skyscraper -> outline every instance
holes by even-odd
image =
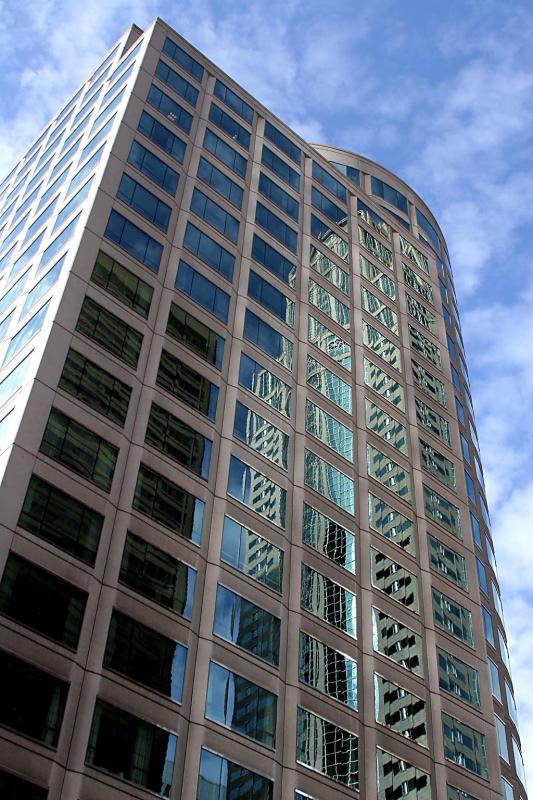
[[[126,33],[0,185],[0,571],[0,795],[18,800],[93,800],[160,795],[178,800],[328,800],[356,797],[384,800],[525,800],[523,768],[493,547],[450,260],[439,226],[424,202],[401,180],[377,164],[345,150],[307,144],[159,19],[144,33],[135,27]]]

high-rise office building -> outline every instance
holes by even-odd
[[[341,149],[307,144],[159,19],[145,33],[134,27],[124,35],[0,185],[0,628],[0,796],[12,800],[119,800],[157,795],[182,800],[374,800],[525,800],[523,768],[492,541],[450,261],[440,229],[427,206],[403,181],[375,163]]]

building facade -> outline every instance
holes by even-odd
[[[0,185],[0,675],[0,794],[13,800],[116,800],[160,796],[184,800],[337,800],[344,798],[428,800],[525,800],[524,775],[494,554],[450,260],[440,229],[429,209],[407,185],[379,165],[342,149],[308,145],[159,19],[146,31],[128,31]]]

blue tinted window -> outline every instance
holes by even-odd
[[[17,216],[23,214],[26,210],[32,204],[36,197],[42,185],[43,184],[39,184],[36,188],[18,208],[17,211]],[[0,226],[1,224],[1,218],[0,220]]]
[[[255,221],[281,243],[294,253],[297,253],[297,247],[298,233],[284,222],[276,215],[260,203],[258,202],[256,208],[256,212]]]
[[[0,258],[0,275],[8,267],[12,257],[14,254],[17,244],[16,242],[7,253]]]
[[[227,492],[229,496],[234,498],[279,527],[285,528],[286,502],[286,490],[281,487],[269,478],[234,456],[231,455],[228,479]]]
[[[55,165],[48,179],[49,182],[54,180],[57,175],[62,171],[64,167],[67,163],[74,155],[77,151],[81,143],[81,136],[80,138]]]
[[[158,272],[163,250],[163,246],[116,211],[112,210],[109,219],[104,236],[116,243],[155,272]]]
[[[195,106],[198,98],[199,91],[187,81],[178,73],[172,69],[160,59],[155,70],[155,75],[175,92],[193,106]]]
[[[9,328],[14,318],[14,311],[13,311],[5,317],[0,323],[0,343],[6,336]]]
[[[91,177],[86,183],[68,203],[66,204],[58,215],[54,226],[52,232],[59,228],[70,215],[86,198],[90,190],[93,178]]]
[[[250,269],[248,288],[248,296],[250,297],[284,322],[292,326],[294,325],[294,303],[286,297],[283,293],[273,286],[254,271]]]
[[[178,45],[173,42],[167,37],[163,47],[163,52],[195,78],[199,81],[201,81],[203,76],[203,68],[197,61]]]
[[[479,521],[471,511],[470,513],[470,517],[472,533],[475,544],[481,549],[482,547],[482,542],[480,530]]]
[[[242,205],[243,195],[243,189],[203,157],[201,157],[199,163],[197,176],[204,181],[223,197],[236,207],[240,209]]]
[[[451,366],[452,380],[455,387],[460,391],[461,389],[459,374],[453,364],[451,364]]]
[[[26,373],[30,363],[30,352],[0,383],[0,407],[21,387],[26,375]]]
[[[186,143],[178,137],[148,113],[143,110],[137,129],[178,162],[182,164],[186,147]]]
[[[456,359],[457,357],[457,350],[455,342],[452,340],[448,333],[447,334],[447,340],[448,348],[450,355],[450,357]]]
[[[464,425],[465,425],[465,417],[464,408],[460,401],[459,401],[457,397],[455,399],[456,410],[459,422]]]
[[[14,300],[20,295],[24,288],[26,282],[29,275],[29,270],[23,275],[22,275],[0,299],[0,316],[6,311]]]
[[[166,204],[155,195],[124,172],[116,196],[164,232],[167,231],[171,213],[171,207]]]
[[[209,151],[236,173],[242,177],[246,176],[247,161],[244,157],[210,130],[206,128],[203,145],[205,149]]]
[[[465,436],[460,432],[460,441],[462,453],[465,460],[470,463],[471,459],[470,454],[468,442]]]
[[[188,250],[213,269],[218,272],[231,281],[233,276],[235,257],[207,235],[190,223],[187,223],[183,244],[184,248]]]
[[[280,131],[272,125],[269,121],[265,121],[265,125],[264,136],[275,144],[295,162],[300,164],[301,158],[301,151],[299,147]]]
[[[99,115],[94,122],[91,129],[91,133],[99,128],[102,123],[104,122],[120,103],[125,93],[125,89],[122,90],[104,109]]]
[[[229,136],[247,150],[249,147],[251,134],[228,114],[212,102],[209,113],[209,120],[215,124]]]
[[[484,566],[480,559],[476,557],[476,567],[477,571],[478,581],[481,591],[483,591],[485,595],[489,595],[488,585],[487,580],[486,571]]]
[[[130,76],[132,72],[135,65],[133,64],[121,74],[109,89],[105,93],[102,100],[102,105],[106,102],[108,98],[112,96],[115,91],[121,86],[126,83]]]
[[[347,198],[346,188],[324,169],[317,162],[313,161],[312,168],[312,172],[313,178],[319,182],[333,194],[341,200],[341,201],[346,202]]]
[[[43,324],[50,301],[48,301],[16,334],[12,337],[2,363],[4,364],[11,360],[41,329]]]
[[[128,162],[134,166],[165,190],[171,194],[175,195],[178,183],[179,176],[177,172],[171,168],[163,161],[137,141],[133,141],[128,157]]]
[[[299,192],[300,188],[300,174],[290,166],[265,145],[263,145],[262,156],[262,164],[266,166],[274,172],[279,177],[294,189]]]
[[[196,800],[272,800],[273,794],[273,784],[270,780],[203,748],[202,747]]]
[[[33,257],[39,249],[46,231],[43,231],[21,255],[15,262],[8,279],[10,280],[22,272],[31,261]]]
[[[254,233],[252,247],[252,258],[266,268],[274,275],[292,287],[294,287],[295,283],[296,265],[291,262],[258,236]]]
[[[59,191],[63,185],[67,177],[70,170],[70,164],[64,171],[51,185],[42,195],[40,199],[37,207],[36,212],[40,211],[42,208],[46,206],[55,193]]]
[[[279,660],[280,620],[253,603],[224,587],[219,585],[217,591],[213,633],[251,653],[255,656],[278,667]]]
[[[69,185],[67,192],[67,197],[80,185],[81,185],[86,176],[97,166],[102,156],[104,149],[103,145],[85,164],[74,176]]]
[[[417,222],[420,228],[422,228],[429,237],[431,241],[437,250],[440,250],[440,243],[438,235],[436,230],[433,226],[421,211],[416,207],[416,214]]]
[[[11,230],[9,234],[5,237],[2,243],[2,250],[4,251],[10,245],[20,232],[26,223],[30,215],[29,211]]]
[[[293,349],[293,343],[261,319],[247,308],[245,317],[243,334],[244,338],[256,345],[258,348],[289,369],[292,369]]]
[[[211,225],[223,235],[233,242],[237,242],[239,230],[239,220],[232,216],[210,198],[202,192],[195,188],[193,194],[190,207],[192,211]]]
[[[176,102],[163,92],[159,88],[152,84],[148,93],[147,102],[155,108],[175,125],[183,130],[187,133],[191,130],[193,116]]]
[[[446,327],[452,330],[453,330],[452,321],[450,314],[447,308],[443,304],[442,308],[445,321]]]
[[[115,114],[108,121],[95,135],[84,148],[80,156],[80,163],[90,154],[107,135],[113,126],[115,119]]]
[[[408,202],[405,196],[393,187],[381,180],[373,176],[371,178],[371,188],[372,194],[380,197],[389,203],[393,205],[406,214],[408,214]]]
[[[39,263],[39,272],[52,260],[73,235],[81,214],[78,214],[63,230],[52,242],[44,252]]]
[[[176,288],[188,295],[212,314],[226,323],[228,319],[230,296],[215,284],[185,262],[180,260],[175,284]]]
[[[280,187],[265,174],[261,172],[259,183],[259,192],[269,199],[283,211],[298,222],[299,210],[299,202]]]
[[[28,229],[24,238],[23,243],[30,240],[37,231],[47,222],[54,212],[58,197],[56,197],[47,207],[33,223]]]
[[[473,480],[469,473],[465,469],[465,477],[467,492],[468,496],[471,501],[475,503],[476,499],[475,485]]]
[[[254,113],[252,107],[249,105],[227,86],[217,79],[215,85],[214,94],[226,104],[230,108],[249,123],[252,125]]]
[[[48,291],[57,281],[60,275],[65,258],[64,255],[46,274],[29,292],[26,299],[21,312],[21,317],[29,311]]]
[[[82,93],[84,87],[82,86],[72,98],[65,106],[59,114],[56,120],[58,124],[73,107]]]
[[[312,205],[322,212],[338,225],[345,226],[347,218],[347,211],[339,207],[323,194],[314,187],[312,187]]]

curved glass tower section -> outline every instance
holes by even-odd
[[[128,30],[0,185],[0,629],[0,795],[22,800],[83,800],[162,797],[186,800],[321,800],[361,797],[382,800],[527,800],[493,543],[451,265],[439,224],[417,194],[385,168],[343,149],[307,144],[159,19],[146,31]]]

